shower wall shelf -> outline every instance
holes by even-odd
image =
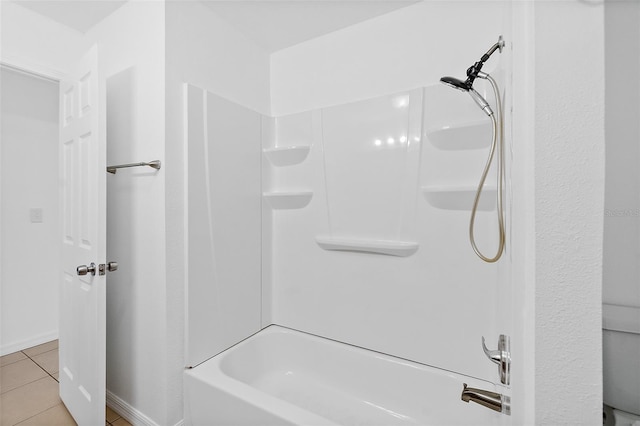
[[[263,196],[269,203],[273,209],[297,209],[302,208],[308,205],[314,193],[310,191],[297,191],[295,192],[264,192]]]
[[[457,124],[453,124],[427,130],[427,137],[436,148],[443,150],[471,150],[485,148],[490,145],[492,136],[492,124],[490,120],[483,120]]]
[[[432,206],[440,209],[453,210],[466,210],[471,211],[477,190],[476,186],[428,186],[422,187],[422,191],[426,199]],[[478,211],[490,211],[495,209],[497,192],[495,186],[485,185],[478,206]]]
[[[346,251],[361,252],[379,254],[402,257],[406,257],[415,253],[419,247],[418,243],[412,242],[389,240],[359,239],[334,237],[328,236],[316,236],[316,242],[322,249],[333,251]]]
[[[290,146],[286,147],[265,148],[263,151],[273,166],[286,166],[298,164],[305,160],[310,151],[310,146]]]

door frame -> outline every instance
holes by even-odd
[[[28,74],[36,77],[45,79],[53,82],[60,83],[67,73],[62,70],[47,66],[28,59],[23,57],[19,57],[8,55],[0,55],[0,66],[6,67],[10,69]]]

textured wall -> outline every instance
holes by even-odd
[[[604,60],[603,5],[583,2],[541,2],[535,5],[535,147],[536,319],[535,336],[536,424],[595,424],[601,421],[602,386],[601,327],[601,293],[604,192]]]

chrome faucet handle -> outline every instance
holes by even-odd
[[[482,338],[482,345],[485,355],[493,362],[498,365],[501,383],[508,385],[510,384],[510,366],[511,362],[510,345],[510,338],[502,333],[499,337],[498,346],[498,350],[490,350],[486,347],[484,335]]]
[[[484,335],[482,338],[482,344],[483,350],[486,356],[493,362],[497,364],[500,364],[501,360],[501,351],[499,350],[490,350],[486,347]]]

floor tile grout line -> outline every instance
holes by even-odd
[[[52,375],[60,372],[51,373],[36,361],[34,358],[52,351],[59,351],[59,347],[53,349],[32,355],[27,354],[24,350],[15,352],[19,352],[26,357],[14,361],[4,365],[2,367],[22,361],[29,360],[35,364],[59,385],[59,380]],[[13,426],[15,426],[41,414],[59,405],[64,405],[62,401],[60,401],[55,404],[40,411],[27,418],[21,420]],[[44,376],[2,393],[7,393],[45,378],[47,377]],[[124,418],[115,411],[112,410],[117,416],[114,422]],[[113,422],[110,422],[105,419],[105,426],[113,426]]]
[[[23,361],[29,357],[25,358],[18,359],[14,361],[7,363],[1,366],[0,367],[0,368],[5,367],[9,365],[11,365],[18,362]],[[5,356],[11,355],[14,353],[10,354],[4,355]],[[18,351],[21,352],[23,351]],[[26,355],[24,356],[26,357]]]
[[[40,380],[47,378],[47,376],[43,376],[29,382],[25,383],[21,385],[5,391],[4,390],[0,392],[0,395],[4,395],[8,393],[21,388],[28,385]]]
[[[55,351],[59,351],[59,348],[55,348],[53,349],[33,355],[33,357],[24,352],[24,350],[20,351],[26,358],[20,359],[8,364],[1,366],[3,367],[22,361],[29,360],[43,371],[56,382],[59,387],[59,381],[48,371],[35,360],[32,358],[49,352]],[[12,426],[18,425],[55,407],[58,405],[63,404],[61,400],[57,400],[59,401],[54,404],[45,408],[41,411],[21,420],[13,425]],[[45,376],[23,384],[22,385],[1,393],[3,395],[43,379],[48,378]]]
[[[27,348],[20,351],[21,352],[26,356],[31,357],[35,357],[44,354],[54,351],[59,351],[59,347],[54,348],[50,349],[30,355],[25,351],[28,351],[33,348]]]
[[[51,373],[43,367],[36,361],[31,357],[25,353],[23,352],[28,359],[29,359],[58,383],[59,383],[59,380],[52,375],[56,373]],[[52,351],[54,350],[58,351],[58,348],[54,349]],[[40,354],[36,354],[38,355],[33,355],[35,356],[42,355]],[[50,351],[46,351],[48,352],[44,352],[42,353],[52,352]]]
[[[123,418],[119,413],[112,408],[107,405],[106,406],[115,414],[116,414],[117,417],[111,422],[106,421],[111,424],[118,420],[122,418]]]
[[[29,417],[24,419],[17,423],[15,423],[12,425],[10,426],[16,426],[30,419],[43,413],[48,410],[57,406],[58,405],[62,404],[62,402],[60,402],[39,412]]]
[[[19,350],[0,356],[4,357],[12,355],[17,353],[21,353],[25,356],[30,358],[28,354],[25,351],[32,349],[37,346],[33,346],[35,347],[26,348],[21,350]],[[55,347],[57,348],[50,349],[46,351],[33,355],[36,356],[55,350],[59,350],[59,347]],[[24,359],[23,357],[23,359],[19,359],[10,363],[6,364],[7,365],[14,364],[12,363],[18,362]],[[46,342],[43,344],[49,343],[51,342]]]
[[[30,359],[37,363],[38,362],[34,360],[34,358],[54,351],[59,352],[59,348],[56,348],[51,350],[36,354],[32,356],[30,356],[23,351],[21,351],[22,353]]]
[[[0,391],[0,395],[3,395],[14,390],[18,389],[22,387],[30,384],[42,379],[46,377],[47,376],[45,376],[33,380],[11,389],[4,391]],[[40,365],[23,352],[23,353],[27,358],[19,360],[18,362],[29,360],[32,362],[41,369],[48,375],[51,376],[47,371],[43,369]],[[8,365],[15,364],[13,363],[9,364],[6,365]],[[4,367],[6,366],[1,366]]]

